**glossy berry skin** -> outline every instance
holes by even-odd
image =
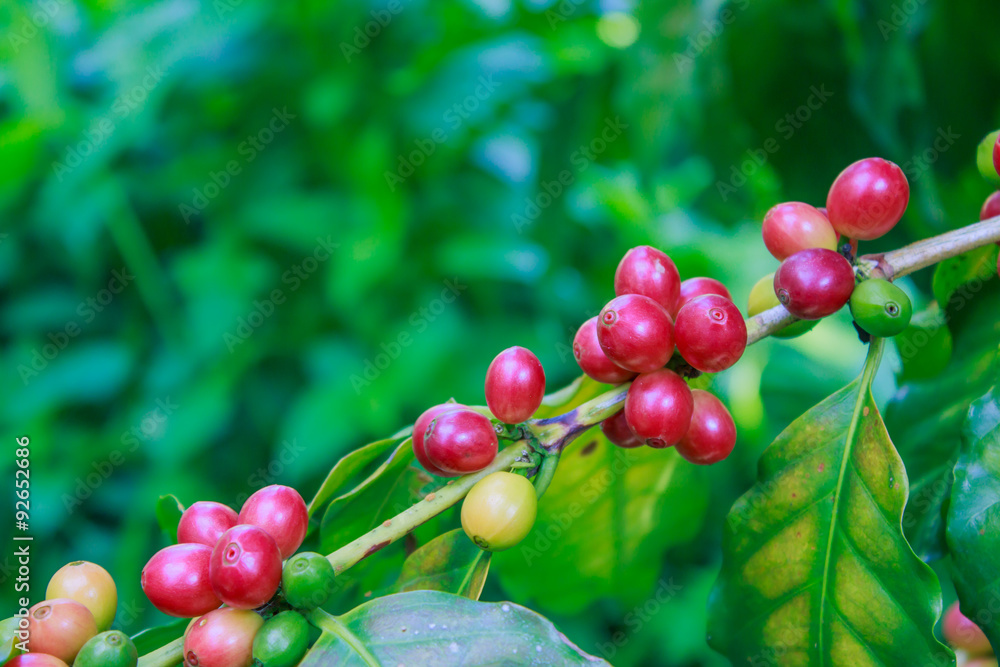
[[[648,297],[637,295],[623,295],[615,298],[605,305],[598,316],[597,337],[602,350],[613,362],[627,370],[639,373],[654,371],[664,366],[672,355],[674,346],[672,318],[663,307]]]
[[[52,577],[47,586],[45,595],[46,599],[66,598],[75,600],[89,609],[93,615],[99,631],[107,630],[113,622],[117,606],[117,590],[114,580],[106,570],[97,564],[85,561],[74,561],[60,568]]]
[[[231,508],[220,503],[208,501],[198,501],[187,508],[183,513],[179,522],[177,538],[179,543],[199,543],[213,548],[220,537],[225,531],[239,523],[237,512]]]
[[[597,316],[587,320],[579,329],[574,337],[573,348],[574,356],[583,372],[596,381],[609,384],[619,384],[627,381],[635,377],[636,373],[625,369],[611,361],[600,346],[597,334]]]
[[[516,424],[528,420],[540,406],[545,392],[545,375],[542,365],[534,353],[523,347],[515,346],[505,350],[495,357],[488,368],[485,381],[485,394],[487,405],[492,413],[498,420],[507,424]]]
[[[947,610],[944,616],[942,629],[944,637],[948,644],[954,648],[965,650],[971,656],[988,655],[993,652],[990,643],[980,627],[962,613],[959,607],[959,603],[955,602]]]
[[[9,662],[4,663],[4,667],[68,667],[67,663],[53,656],[39,653],[25,653],[12,658]]]
[[[623,448],[633,448],[641,446],[643,442],[637,438],[629,426],[623,409],[601,422],[601,430],[611,443]]]
[[[977,147],[977,167],[982,177],[990,184],[996,184],[1000,183],[1000,176],[994,162],[994,150],[997,143],[1000,138],[1000,130],[996,130],[985,136],[980,142]]]
[[[412,440],[412,447],[416,458],[426,471],[434,475],[445,477],[455,477],[459,474],[444,471],[437,467],[427,458],[424,439],[426,431],[432,420],[438,415],[465,407],[464,405],[453,403],[445,403],[429,408],[419,416],[414,425]]]
[[[673,316],[679,307],[680,289],[681,280],[676,265],[664,252],[650,246],[638,246],[627,251],[617,268],[614,279],[615,295],[637,294],[651,298],[662,306]]]
[[[678,314],[675,326],[675,340],[678,351],[688,364],[703,372],[719,372],[733,366],[742,355],[747,345],[747,328],[741,312],[730,300],[722,296],[711,294],[698,297],[684,305]]]
[[[311,610],[324,604],[332,591],[335,579],[334,569],[329,560],[320,554],[313,552],[302,552],[287,560],[282,569],[281,589],[287,602],[293,607],[298,609]]]
[[[985,200],[980,212],[979,219],[982,221],[1000,215],[1000,191],[998,191],[993,193]]]
[[[774,291],[774,272],[760,279],[751,290],[748,302],[748,315],[751,317],[779,305],[780,301]],[[815,327],[818,321],[796,320],[791,324],[775,332],[771,335],[778,338],[792,338],[802,335]]]
[[[688,431],[693,411],[693,400],[691,392],[684,380],[672,371],[664,369],[655,372],[641,375],[631,385],[627,393],[624,412],[629,426],[638,438],[651,447],[662,448],[675,445]]]
[[[737,434],[735,424],[730,413],[722,402],[715,396],[707,391],[695,389],[692,393],[694,407],[689,430],[676,446],[678,453],[689,462],[701,465],[707,465],[716,463],[727,458],[735,446]]]
[[[719,295],[732,300],[731,294],[728,290],[720,281],[706,277],[696,277],[685,280],[681,283],[681,288],[678,311],[688,302],[700,296],[711,294]]]
[[[253,609],[269,601],[277,591],[281,580],[282,565],[280,552],[273,538],[262,528],[252,525],[238,525],[224,533],[213,550],[210,565],[210,575],[213,589],[218,597],[228,606],[238,609]]]
[[[891,337],[902,333],[909,325],[912,314],[912,306],[909,298],[899,287],[885,280],[879,279],[870,279],[862,282],[855,287],[850,299],[850,310],[859,327],[874,337]]]
[[[824,249],[808,249],[795,254],[782,263],[774,277],[774,291],[780,302],[796,317],[806,320],[816,320],[836,312],[847,303],[854,288],[855,281],[853,269],[847,259],[836,252]]]
[[[294,611],[284,611],[274,616],[264,623],[254,638],[252,648],[253,658],[260,663],[260,667],[294,667],[299,664],[308,649],[310,629],[310,625],[302,615]]]
[[[425,450],[428,458],[435,467],[450,473],[465,474],[481,470],[489,465],[498,453],[498,439],[492,423],[487,417],[468,409],[460,409],[439,415],[432,419],[424,435]]]
[[[183,652],[186,667],[250,667],[253,661],[252,647],[255,636],[265,622],[255,611],[230,608],[223,608],[208,613],[190,625],[184,639]]]
[[[537,496],[534,486],[525,477],[507,472],[495,472],[478,481],[464,500],[461,511],[461,524],[467,536],[481,548],[490,551],[501,551],[514,546],[526,537],[534,524],[537,512]]]
[[[85,643],[98,633],[97,626],[92,614],[85,606],[74,600],[58,598],[39,602],[29,609],[27,630],[28,636],[27,646],[30,653],[41,653],[53,656],[71,665]]]
[[[838,236],[827,216],[809,204],[798,202],[787,202],[772,207],[764,217],[762,229],[763,241],[769,252],[780,261],[803,249],[814,248],[824,248],[836,251]]]
[[[906,209],[909,197],[909,185],[903,172],[895,163],[879,158],[867,158],[849,165],[835,180],[828,194],[827,211],[830,222],[837,232],[851,239],[868,240],[879,238],[890,230],[898,223]]]
[[[99,634],[88,641],[83,647],[76,658],[73,667],[136,667],[138,660],[137,649],[129,637],[120,631],[112,631]]]
[[[178,544],[160,550],[147,563],[142,572],[141,583],[143,591],[156,608],[166,614],[178,617],[192,617],[199,616],[219,607],[222,603],[212,588],[209,571],[212,548],[201,544]]]
[[[994,168],[998,175],[1000,175],[1000,138],[999,136],[993,148],[993,160]]]
[[[272,537],[280,550],[282,559],[287,558],[294,554],[304,539],[308,528],[308,511],[302,496],[293,488],[281,485],[271,485],[258,490],[246,500],[239,514],[238,520],[240,524],[247,524],[260,527]]]

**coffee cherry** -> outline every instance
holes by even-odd
[[[748,316],[752,317],[781,304],[774,290],[774,272],[763,277],[755,284],[750,293],[748,307]],[[803,334],[814,328],[819,321],[813,320],[796,320],[796,321],[771,335],[778,338],[792,338]]]
[[[645,296],[632,294],[617,297],[609,302],[599,314],[597,333],[601,348],[614,363],[630,371],[641,373],[653,371],[664,366],[672,355],[674,345],[672,320],[666,310],[655,301]]]
[[[489,465],[498,453],[498,439],[492,423],[487,417],[468,409],[461,409],[440,414],[432,419],[425,433],[424,442],[426,455],[434,466],[450,473],[465,474],[481,470]]]
[[[663,307],[673,316],[679,307],[680,287],[680,276],[675,264],[664,252],[649,246],[638,246],[627,251],[617,268],[614,279],[614,289],[617,296],[636,294],[651,298]]]
[[[983,138],[977,146],[977,166],[980,173],[986,181],[992,184],[996,184],[1000,183],[1000,175],[994,163],[993,155],[996,144],[1000,136],[1000,129],[990,133]]]
[[[763,241],[769,252],[780,261],[803,249],[814,248],[824,248],[836,251],[838,236],[827,216],[808,204],[800,202],[787,202],[772,207],[764,217],[762,229]]]
[[[74,600],[60,598],[40,602],[29,608],[27,631],[28,637],[27,648],[30,653],[41,653],[53,656],[71,665],[85,643],[99,632],[92,613],[82,604]]]
[[[623,409],[601,422],[601,430],[611,443],[623,448],[633,448],[641,446],[643,442],[637,438],[629,426]]]
[[[250,667],[253,661],[252,647],[255,636],[265,622],[255,611],[230,608],[222,608],[213,611],[196,620],[189,628],[184,638],[183,653],[186,665],[192,667]]]
[[[89,640],[82,648],[73,663],[74,667],[136,667],[138,660],[137,649],[129,637],[120,631],[109,631],[97,635]]]
[[[529,349],[516,346],[505,350],[495,357],[487,370],[485,382],[485,393],[487,405],[492,413],[499,421],[509,424],[515,424],[528,420],[541,404],[545,391],[545,376],[543,368],[537,357]]]
[[[279,485],[271,485],[258,490],[247,499],[241,509],[238,519],[239,523],[252,525],[260,527],[272,537],[280,550],[282,559],[290,557],[298,549],[306,535],[309,519],[306,505],[301,495],[291,487]]]
[[[991,194],[985,201],[981,209],[979,219],[982,221],[1000,215],[1000,190]]]
[[[960,610],[959,603],[955,602],[946,611],[943,621],[943,635],[948,644],[957,649],[961,649],[974,656],[979,655],[988,655],[993,652],[991,645],[980,627],[964,615]]]
[[[6,667],[68,667],[66,663],[58,658],[49,655],[38,653],[26,653],[14,657],[3,665]]]
[[[963,667],[998,667],[998,660],[993,657],[980,657],[982,658],[977,658],[964,663]]]
[[[722,402],[715,396],[707,391],[695,389],[691,391],[694,406],[689,430],[676,446],[678,453],[689,462],[701,465],[714,464],[728,457],[735,445],[737,433],[732,416]]]
[[[862,282],[856,286],[850,298],[850,310],[859,327],[874,337],[889,337],[896,336],[908,327],[912,313],[912,306],[909,298],[899,287],[885,280],[879,279],[870,279]]]
[[[993,150],[993,160],[994,168],[998,175],[1000,175],[1000,138],[999,136],[994,145]]]
[[[573,348],[574,355],[581,369],[586,375],[599,382],[610,384],[619,384],[634,378],[637,374],[627,370],[611,361],[600,346],[597,334],[597,316],[587,320],[579,329],[574,337]]]
[[[807,249],[799,252],[785,260],[776,272],[774,280],[774,291],[780,301],[791,314],[801,319],[810,320],[820,319],[837,311],[846,304],[854,288],[855,281],[852,266],[842,255],[828,249]]]
[[[739,309],[727,297],[711,294],[698,297],[684,305],[678,313],[674,331],[677,350],[688,364],[703,372],[719,372],[732,366],[742,356],[747,344],[747,327]]]
[[[269,601],[277,591],[281,580],[282,565],[280,552],[273,538],[263,529],[254,525],[238,525],[223,534],[213,550],[210,565],[210,575],[213,589],[218,597],[228,606],[238,609],[253,609]]]
[[[828,194],[827,205],[829,220],[836,231],[850,239],[869,240],[878,238],[893,228],[900,220],[907,206],[909,197],[909,185],[903,172],[895,163],[879,158],[867,158],[849,165],[835,180]]]
[[[177,537],[179,543],[199,543],[213,548],[221,535],[226,531],[239,523],[237,512],[231,508],[220,503],[208,501],[198,501],[191,505],[183,512],[178,527]]]
[[[456,403],[446,403],[429,408],[419,416],[414,425],[412,440],[412,447],[416,458],[426,471],[434,475],[444,477],[456,477],[458,473],[449,473],[438,468],[427,458],[424,439],[426,431],[432,420],[438,415],[465,407],[466,406]]]
[[[302,615],[294,611],[284,611],[274,616],[263,624],[253,640],[252,649],[253,658],[263,667],[296,667],[308,649],[310,629],[310,625]]]
[[[142,570],[141,587],[153,605],[161,612],[175,617],[192,617],[199,616],[219,607],[222,603],[213,590],[209,573],[212,548],[201,544],[178,544],[163,549],[155,554]]]
[[[93,615],[99,632],[110,628],[115,616],[117,604],[117,591],[115,583],[110,574],[101,566],[85,561],[74,561],[60,568],[52,577],[47,586],[45,595],[46,599],[66,598],[75,600],[89,609]]]
[[[632,384],[627,392],[624,411],[628,424],[637,437],[650,447],[661,448],[676,445],[688,430],[693,412],[693,400],[691,392],[684,380],[671,370],[663,369],[655,372],[641,375]]]
[[[537,511],[537,495],[534,487],[525,477],[507,472],[494,472],[475,484],[464,501],[461,510],[461,523],[466,535],[481,548],[490,551],[502,551],[515,545],[525,538],[534,524]]]
[[[329,597],[334,585],[335,575],[333,567],[329,560],[320,554],[312,552],[304,552],[295,555],[286,562],[282,570],[281,587],[286,600],[293,608],[310,610],[323,605]]]
[[[678,311],[688,302],[700,296],[711,294],[719,295],[731,300],[732,298],[729,291],[720,281],[706,277],[696,277],[685,280],[681,284]]]

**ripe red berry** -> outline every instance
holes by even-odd
[[[762,229],[763,241],[769,252],[780,261],[801,250],[809,248],[826,248],[834,251],[837,246],[838,235],[827,217],[813,206],[800,202],[787,202],[772,207],[764,217]]]
[[[597,331],[598,325],[596,316],[587,320],[579,329],[574,337],[573,346],[574,355],[581,369],[586,375],[599,382],[611,384],[619,384],[627,381],[635,377],[636,373],[625,369],[611,361],[600,346]]]
[[[627,251],[617,267],[614,279],[615,295],[638,294],[651,298],[662,306],[673,316],[679,307],[680,287],[680,276],[675,264],[664,252],[650,246],[638,246]]]
[[[209,571],[212,548],[202,544],[191,543],[174,545],[160,550],[146,563],[141,576],[141,587],[154,606],[163,613],[178,617],[195,617],[219,607],[222,603],[212,588]]]
[[[701,465],[713,464],[727,458],[735,446],[736,438],[736,428],[730,413],[722,402],[714,395],[705,390],[692,390],[694,407],[689,430],[676,446],[681,456],[690,462]]]
[[[685,280],[681,284],[678,311],[688,302],[700,296],[711,294],[720,295],[727,299],[732,300],[731,294],[728,290],[720,281],[706,277],[696,277]]]
[[[653,371],[664,366],[672,355],[674,344],[672,318],[659,303],[645,296],[631,294],[617,297],[603,307],[598,317],[597,337],[601,348],[614,363],[628,370],[640,373]]]
[[[498,453],[498,439],[491,421],[483,415],[468,409],[461,409],[440,414],[432,419],[425,433],[424,440],[425,452],[431,463],[440,469],[452,473],[465,474],[481,470],[489,465]]]
[[[255,635],[264,623],[263,618],[254,611],[229,608],[223,608],[208,613],[190,625],[185,635],[183,649],[185,664],[194,667],[248,667],[253,663],[252,648]]]
[[[1000,137],[998,137],[997,141],[994,146],[993,151],[993,159],[994,167],[1000,176]]]
[[[678,313],[674,333],[678,351],[687,363],[702,372],[718,372],[729,368],[739,360],[747,345],[747,327],[740,311],[731,300],[719,295],[709,294],[697,298],[684,305]]]
[[[58,658],[50,655],[37,653],[26,653],[14,657],[3,665],[6,667],[67,667],[66,663]]]
[[[827,205],[829,220],[836,231],[850,239],[869,240],[878,238],[893,228],[900,220],[907,206],[909,197],[909,185],[903,172],[895,163],[879,158],[867,158],[849,165],[835,180],[828,194]]]
[[[459,474],[441,470],[427,458],[425,446],[425,433],[432,420],[438,415],[465,407],[464,405],[453,403],[445,403],[429,408],[419,416],[414,425],[412,437],[412,445],[415,456],[424,469],[431,474],[444,477],[455,477]]]
[[[688,430],[693,412],[693,400],[691,392],[683,379],[673,371],[662,369],[655,372],[640,375],[632,384],[627,393],[624,412],[629,426],[638,438],[651,447],[660,448],[676,445]]]
[[[623,409],[601,422],[601,430],[611,443],[623,448],[633,448],[641,446],[643,443],[632,431],[628,424],[625,413]]]
[[[187,508],[183,513],[179,522],[177,535],[179,543],[198,543],[213,547],[224,532],[238,523],[238,513],[227,506],[220,503],[208,501],[198,501]]]
[[[50,655],[71,664],[85,643],[98,633],[96,621],[89,609],[77,601],[64,598],[58,598],[37,603],[29,609],[26,628],[28,639],[27,645],[29,652]]]
[[[796,317],[807,320],[819,319],[835,312],[847,303],[854,288],[855,281],[852,266],[841,254],[825,249],[808,249],[795,254],[784,261],[775,274],[774,281],[775,294],[783,305]]]
[[[308,511],[302,496],[293,488],[281,485],[271,485],[258,490],[246,500],[239,514],[238,523],[259,526],[270,535],[278,546],[282,559],[287,558],[294,554],[304,539],[308,528]]]
[[[962,613],[958,602],[954,602],[946,611],[943,621],[943,634],[946,640],[953,648],[962,649],[971,655],[987,655],[992,653],[991,645],[980,627]]]
[[[981,209],[979,219],[982,221],[1000,215],[1000,190],[991,194],[985,201]]]
[[[503,423],[515,424],[528,420],[541,404],[545,390],[545,375],[542,365],[534,353],[523,347],[515,346],[505,350],[495,357],[487,370],[485,382],[485,394],[487,405],[494,416]]]
[[[280,584],[282,568],[281,554],[272,536],[256,525],[237,525],[224,533],[213,550],[210,563],[211,582],[216,595],[228,606],[239,609],[251,609],[261,606],[272,598]]]

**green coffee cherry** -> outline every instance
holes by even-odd
[[[982,139],[977,149],[977,166],[984,179],[991,184],[1000,184],[1000,178],[994,165],[993,156],[994,147],[1000,134],[1000,129],[992,132]]]
[[[130,638],[120,631],[108,631],[97,635],[90,639],[82,648],[73,663],[74,667],[136,667],[138,660],[137,650]]]
[[[869,279],[857,285],[850,299],[850,310],[859,327],[873,336],[882,337],[892,337],[904,331],[909,324],[912,314],[912,307],[909,297],[898,287],[883,279]]]
[[[312,552],[302,552],[292,557],[285,563],[282,574],[282,588],[286,601],[292,606],[299,609],[310,610],[320,606],[325,603],[333,589],[335,574],[331,564],[323,555]]]
[[[749,298],[748,315],[752,317],[781,303],[775,294],[773,284],[775,273],[771,273],[759,280],[752,289]],[[778,338],[793,338],[801,335],[809,331],[818,324],[819,320],[798,320],[771,335]]]
[[[286,611],[276,615],[267,621],[256,634],[253,643],[253,657],[263,667],[295,667],[306,653],[309,643],[310,626],[302,615],[294,611]]]

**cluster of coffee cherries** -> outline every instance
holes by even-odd
[[[959,603],[955,602],[947,610],[943,619],[942,629],[945,640],[955,650],[959,657],[959,666],[964,667],[998,667],[998,663],[990,643],[980,627],[962,613],[959,608]]]
[[[18,616],[15,634],[15,654],[4,665],[14,667],[136,667],[138,660],[137,650],[128,636],[118,630],[110,630],[117,608],[117,590],[114,580],[106,570],[97,564],[85,561],[75,561],[63,566],[51,577],[46,589],[46,599],[32,606],[25,616]],[[28,650],[22,653],[17,646],[22,646]]]
[[[157,609],[168,615],[194,619],[185,631],[184,648],[185,665],[192,667],[249,667],[255,659],[263,666],[296,664],[308,648],[309,624],[301,614],[291,609],[274,615],[265,622],[264,615],[280,605],[273,604],[280,587],[282,600],[294,609],[310,610],[324,603],[331,591],[334,575],[331,563],[318,553],[307,552],[294,555],[306,536],[309,512],[299,492],[287,486],[273,485],[258,490],[246,500],[239,513],[219,502],[197,501],[183,512],[177,529],[178,544],[161,549],[148,562],[142,572],[142,590]]]

